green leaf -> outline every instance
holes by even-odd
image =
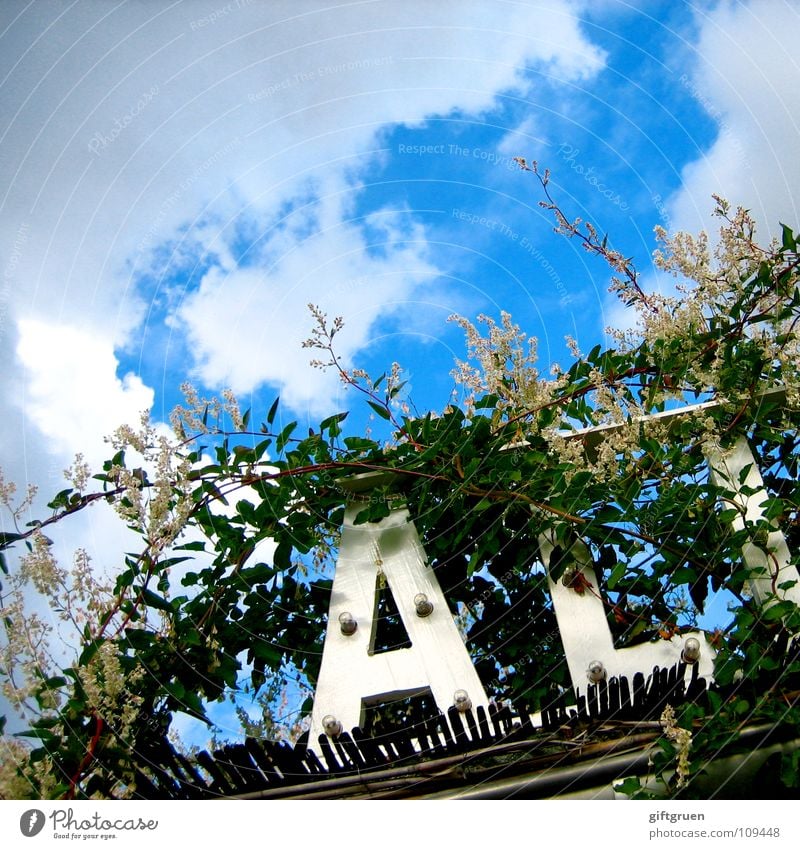
[[[7,548],[10,544],[23,538],[23,534],[4,532],[0,533],[0,548]]]
[[[152,646],[155,640],[155,635],[147,630],[138,628],[127,628],[125,634],[125,638],[130,646],[137,651],[148,649]]]
[[[353,436],[355,437],[347,437],[343,440],[344,444],[349,450],[357,452],[364,451],[370,451],[377,448],[377,443],[372,440]]]
[[[174,546],[175,550],[198,551],[205,551],[205,541],[197,540],[177,546]]]
[[[292,433],[297,426],[297,422],[293,421],[286,425],[276,439],[276,447],[279,453],[283,451],[290,438]]]
[[[618,782],[614,782],[613,787],[614,791],[629,796],[633,796],[638,793],[642,788],[641,782],[639,778],[634,776],[630,776]]]
[[[57,495],[48,503],[48,507],[55,510],[69,506],[69,497],[73,492],[73,488],[67,488],[57,493]]]
[[[713,714],[719,714],[722,709],[723,703],[723,699],[719,694],[712,690],[708,690],[706,694],[711,712]]]
[[[13,735],[15,737],[26,737],[39,739],[45,742],[53,741],[56,737],[52,732],[46,729],[41,728],[39,729],[30,729],[22,732],[18,732]]]
[[[796,788],[800,783],[800,749],[796,748],[794,750],[783,754],[781,759],[780,772],[780,778],[785,787]]]
[[[144,602],[150,607],[163,611],[172,612],[172,607],[169,601],[165,598],[155,593],[147,588],[142,587],[139,592]]]
[[[793,252],[797,250],[797,240],[790,227],[784,224],[781,224],[782,232],[782,246],[784,250]]]
[[[552,580],[556,582],[562,577],[568,565],[572,563],[574,559],[571,555],[569,548],[565,548],[557,544],[551,552],[548,571]]]
[[[705,575],[689,586],[689,593],[693,603],[701,613],[704,611],[705,603],[709,591],[707,578]]]
[[[378,403],[368,400],[367,402],[368,404],[378,416],[385,420],[390,420],[391,416],[390,412],[386,408],[382,406]]]
[[[283,651],[280,647],[263,640],[256,640],[251,647],[250,651],[253,657],[263,661],[270,669],[278,669],[282,663]]]
[[[267,414],[266,420],[267,424],[272,425],[278,408],[280,397],[279,395],[274,401],[271,406]]]
[[[607,584],[609,590],[613,590],[619,581],[623,579],[627,570],[627,563],[624,561],[619,561],[613,569],[608,579]]]
[[[488,394],[483,396],[476,401],[474,405],[475,409],[493,409],[497,404],[498,400],[498,396],[494,394]]]
[[[472,577],[475,571],[481,567],[483,563],[483,554],[481,550],[477,548],[470,557],[467,568],[467,576]]]
[[[762,609],[762,617],[765,622],[776,622],[782,619],[793,611],[795,606],[793,602],[789,601],[780,601]]]
[[[341,429],[338,425],[346,419],[349,414],[348,412],[344,412],[329,417],[323,420],[320,424],[320,431],[323,432],[327,430],[332,438],[341,434]]]
[[[164,691],[178,701],[182,702],[186,694],[186,691],[183,685],[178,681],[169,681],[161,683]]]

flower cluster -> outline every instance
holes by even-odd
[[[143,412],[140,427],[137,431],[127,425],[120,426],[114,433],[110,441],[117,451],[133,450],[138,454],[142,465],[135,468],[118,464],[111,466],[109,476],[121,491],[121,495],[115,500],[115,509],[124,520],[147,539],[151,553],[156,554],[171,544],[183,530],[194,506],[190,476],[192,465],[189,455],[181,450],[181,444],[174,442],[150,423],[149,414]],[[189,409],[180,408],[173,412],[173,421],[180,433],[183,422],[198,424],[196,406]],[[226,402],[230,414],[241,420],[235,400],[232,395]],[[192,390],[187,389],[187,398],[199,403]],[[199,420],[199,426],[207,432],[204,423]]]
[[[17,491],[17,485],[12,481],[6,481],[2,470],[0,467],[0,506],[4,507],[9,510],[14,521],[19,521],[31,505],[35,499],[38,489],[34,484],[28,484],[24,498],[19,503],[15,503],[15,499]]]
[[[82,453],[76,454],[72,465],[64,471],[64,477],[69,480],[76,491],[80,493],[84,492],[91,477],[91,470]]]
[[[213,397],[208,398],[200,396],[196,388],[189,382],[183,382],[180,388],[186,403],[176,405],[170,414],[170,424],[177,438],[181,441],[188,441],[202,434],[221,434],[226,430],[225,414],[230,420],[233,430],[240,431],[244,429],[244,421],[239,404],[232,390],[226,388],[222,392],[223,400]]]
[[[135,671],[123,670],[116,644],[110,641],[103,641],[89,663],[78,668],[77,672],[89,705],[113,729],[115,734],[123,739],[128,738],[134,728],[142,703],[142,698],[135,693],[137,684],[144,678],[144,670],[138,667]]]
[[[676,751],[676,772],[677,778],[676,789],[681,789],[687,785],[690,775],[690,764],[689,755],[692,744],[692,733],[688,730],[678,726],[674,709],[671,705],[667,704],[660,717],[660,722],[666,737],[674,744]]]
[[[456,367],[451,374],[454,380],[466,392],[463,402],[468,412],[473,410],[478,397],[485,394],[495,395],[497,399],[496,411],[500,414],[512,408],[529,409],[548,406],[567,378],[558,373],[553,380],[541,377],[537,365],[538,355],[536,338],[527,336],[513,321],[509,313],[502,311],[499,325],[491,317],[481,314],[477,321],[487,329],[484,336],[478,327],[462,316],[452,314],[448,320],[457,324],[465,333],[468,361],[456,360]],[[476,362],[477,366],[471,365],[470,360]]]

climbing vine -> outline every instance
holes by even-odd
[[[800,319],[797,236],[785,225],[780,243],[759,246],[750,214],[716,199],[720,230],[715,238],[658,232],[657,266],[676,280],[672,295],[646,291],[632,261],[618,252],[590,223],[569,219],[550,194],[549,173],[520,158],[519,167],[537,182],[558,231],[612,267],[611,289],[636,315],[630,329],[613,333],[613,346],[582,353],[573,341],[570,366],[541,373],[535,345],[506,313],[472,322],[454,315],[466,336],[466,356],[452,372],[463,399],[435,412],[413,413],[401,401],[402,371],[396,363],[377,379],[341,364],[334,339],[347,325],[311,307],[314,366],[335,370],[384,427],[380,438],[348,432],[347,412],[332,414],[306,433],[284,419],[278,398],[267,410],[241,410],[232,394],[203,399],[189,384],[167,427],[144,416],[138,428],[120,427],[110,438],[113,455],[94,474],[79,455],[70,473],[71,486],[56,494],[38,521],[22,521],[34,493],[18,502],[13,485],[0,478],[0,497],[9,517],[0,539],[3,573],[0,672],[5,699],[27,722],[27,730],[1,740],[0,796],[46,798],[135,796],[135,772],[150,739],[170,735],[180,714],[207,721],[209,705],[240,693],[262,694],[267,728],[247,730],[298,738],[303,723],[276,723],[271,706],[291,692],[298,705],[312,688],[318,670],[337,538],[347,498],[346,478],[361,472],[384,472],[358,520],[372,523],[388,515],[393,498],[405,497],[433,567],[489,695],[540,709],[553,687],[570,686],[544,571],[537,561],[539,536],[550,531],[557,543],[550,565],[552,577],[569,579],[567,553],[579,538],[594,556],[599,587],[573,582],[573,590],[601,595],[618,646],[660,640],[694,627],[712,591],[725,590],[731,602],[730,620],[710,635],[719,653],[715,676],[720,683],[742,682],[736,696],[715,705],[713,722],[693,706],[664,717],[663,776],[680,757],[670,789],[685,793],[708,752],[750,722],[797,723],[795,686],[800,664],[787,650],[800,628],[800,611],[788,600],[759,608],[752,601],[742,547],[762,544],[777,522],[796,561],[800,528],[798,485],[798,323]],[[80,549],[68,567],[54,559],[50,538],[69,517],[92,506],[113,510],[142,543],[136,553],[124,554],[106,579]],[[732,530],[737,508],[731,494],[710,480],[705,459],[709,447],[725,451],[742,435],[749,439],[770,495],[763,520]],[[31,606],[35,594],[79,636],[79,651],[68,663],[52,653],[53,625]],[[653,414],[704,401],[715,401],[668,423]],[[789,765],[784,771],[787,783],[798,780]]]

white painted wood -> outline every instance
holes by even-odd
[[[549,573],[549,565],[554,545],[546,535],[539,537],[541,558],[548,571],[548,581],[557,622],[573,687],[585,694],[589,683],[587,672],[592,661],[600,661],[605,668],[607,681],[614,677],[626,676],[631,680],[637,671],[648,675],[656,665],[662,668],[674,666],[680,660],[684,642],[692,636],[700,641],[699,675],[708,679],[713,678],[713,661],[716,653],[702,632],[696,631],[674,636],[670,639],[619,649],[615,648],[604,605],[598,590],[598,582],[589,550],[583,542],[577,541],[571,549],[575,566],[591,586],[581,594],[561,581],[553,581]],[[687,669],[687,677],[692,672]]]
[[[741,436],[730,452],[714,451],[707,454],[712,482],[731,491],[731,499],[740,509],[740,513],[731,524],[737,532],[749,524],[763,519],[762,505],[768,498],[756,461],[745,438]],[[769,532],[764,548],[749,541],[742,549],[742,555],[747,565],[753,572],[749,582],[755,601],[760,605],[768,606],[780,600],[790,600],[800,605],[800,574],[795,566],[791,564],[790,553],[783,533],[773,524],[773,530]],[[792,587],[784,590],[778,589],[779,584],[791,581],[797,582]],[[747,467],[745,479],[740,484],[740,477]],[[745,494],[742,489],[753,489],[751,494]]]
[[[354,525],[354,518],[365,505],[356,503],[349,506],[346,511],[331,595],[328,624],[312,714],[309,747],[319,753],[318,735],[323,733],[322,718],[332,714],[348,732],[361,724],[364,701],[374,702],[420,694],[429,688],[438,707],[443,711],[452,706],[455,690],[466,689],[474,708],[481,705],[488,709],[488,700],[432,569],[426,565],[427,558],[406,507],[395,508],[382,522]],[[377,570],[376,550],[382,562],[381,567],[411,641],[411,647],[372,655],[368,653],[374,613]],[[357,631],[349,637],[340,633],[339,614],[349,611],[358,623]],[[416,615],[414,596],[424,592],[433,605],[433,612],[424,618]]]
[[[586,691],[588,666],[594,661],[603,662],[608,678],[623,675],[629,676],[638,671],[646,674],[655,666],[672,666],[680,657],[684,642],[692,636],[700,641],[699,674],[709,680],[713,680],[713,661],[716,653],[702,632],[685,633],[668,640],[615,650],[602,599],[588,591],[581,595],[571,588],[549,578],[549,561],[554,545],[543,535],[540,540],[542,560],[548,571],[548,581],[573,687]],[[732,452],[710,452],[707,456],[712,481],[732,491],[732,499],[743,509],[743,514],[734,520],[733,527],[738,530],[745,526],[745,521],[756,521],[764,516],[760,506],[768,497],[755,460],[745,438],[741,437]],[[777,591],[777,599],[789,599],[800,605],[800,573],[791,563],[785,536],[776,528],[768,535],[767,546],[769,554],[751,542],[743,548],[743,556],[750,567],[763,573],[763,577],[751,580],[754,597],[758,604],[774,603],[773,587],[783,582],[798,581],[791,589]],[[610,424],[560,434],[565,439],[582,439],[589,452],[609,434],[626,425]],[[716,407],[719,402],[710,401],[644,417],[636,421],[659,420],[670,423],[687,414]],[[596,592],[598,584],[589,551],[582,542],[574,547],[576,564]],[[780,386],[764,392],[762,397],[777,400],[785,398],[785,390]],[[743,484],[739,484],[739,476],[746,466],[750,467]],[[754,489],[753,495],[744,495],[741,487]]]
[[[313,712],[309,746],[317,752],[323,717],[332,714],[346,730],[361,724],[364,703],[416,695],[430,689],[439,708],[444,711],[452,704],[455,690],[467,690],[474,707],[489,703],[432,570],[425,566],[426,556],[406,508],[397,509],[381,523],[356,526],[352,522],[361,508],[357,503],[347,508],[331,598],[329,620]],[[592,589],[580,594],[570,587],[547,578],[573,687],[585,693],[589,683],[587,671],[595,660],[603,664],[607,679],[674,666],[680,659],[686,640],[692,637],[700,642],[699,675],[713,681],[714,649],[700,630],[659,641],[615,650],[602,599],[596,595],[598,583],[589,550],[581,541],[572,546],[575,564]],[[768,496],[746,440],[741,439],[733,452],[708,454],[712,480],[730,490],[744,513],[732,523],[737,529],[764,516],[760,506]],[[771,604],[773,586],[785,581],[799,581],[795,586],[777,595],[800,604],[800,573],[791,563],[784,535],[776,528],[768,536],[769,555],[752,543],[744,547],[743,555],[749,566],[765,573],[751,581],[756,602]],[[370,656],[368,652],[373,623],[377,569],[375,558],[376,551],[412,644],[410,648]],[[621,425],[606,425],[563,434],[563,439],[581,438],[589,451]],[[645,417],[673,421],[686,413],[716,406],[715,401]],[[422,619],[416,615],[413,598],[423,591],[434,605],[433,614]],[[371,473],[352,477],[352,491],[366,491],[383,480]],[[358,622],[358,629],[350,637],[341,633],[338,616],[348,610]],[[548,570],[553,547],[549,537],[540,537],[541,559]],[[744,485],[755,491],[749,496],[742,493],[738,475],[750,465]],[[776,387],[763,395],[780,399],[784,390]],[[507,446],[507,450],[524,450],[524,443]]]

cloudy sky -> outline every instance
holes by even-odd
[[[656,224],[693,230],[709,223],[712,191],[753,209],[766,234],[782,221],[797,228],[800,191],[800,6],[792,0],[736,2],[511,0],[290,0],[148,0],[2,1],[0,14],[0,343],[3,427],[0,431],[0,467],[21,485],[31,481],[51,492],[64,486],[62,471],[77,450],[97,464],[105,455],[104,435],[145,408],[164,421],[187,377],[207,395],[231,386],[259,419],[279,391],[293,416],[312,420],[350,406],[334,380],[308,367],[309,301],[346,318],[339,349],[348,363],[379,373],[395,359],[404,366],[412,398],[420,408],[442,408],[450,397],[452,357],[464,354],[460,333],[446,317],[509,310],[528,332],[539,337],[543,366],[567,358],[563,334],[575,335],[586,349],[603,340],[605,325],[620,318],[606,291],[608,274],[575,246],[553,235],[533,179],[514,167],[514,155],[537,160],[553,172],[553,190],[567,210],[594,223],[646,272]],[[113,531],[96,522],[80,532],[102,550]]]

